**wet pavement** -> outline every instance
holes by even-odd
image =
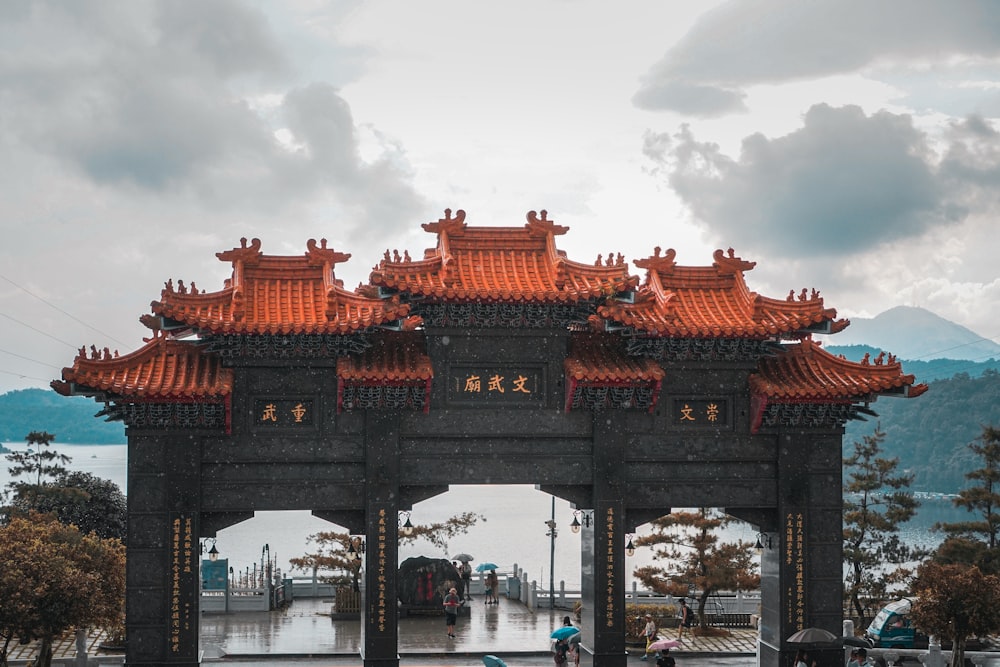
[[[273,667],[277,665],[291,665],[295,667],[360,667],[360,621],[355,619],[333,619],[330,615],[332,600],[317,598],[298,598],[283,610],[270,612],[204,613],[200,619],[202,662],[239,667]],[[496,655],[510,667],[549,666],[553,665],[549,634],[560,625],[568,610],[530,609],[518,601],[501,598],[498,605],[485,605],[478,596],[469,603],[470,614],[459,617],[454,640],[448,637],[443,616],[409,616],[399,619],[399,654],[402,667],[482,667],[484,655]],[[756,632],[748,629],[732,629],[727,637],[685,638],[683,646],[671,651],[680,667],[750,667],[756,665]],[[91,666],[122,665],[122,654],[95,654],[101,637],[92,634],[87,641]],[[73,658],[75,643],[68,637],[54,646],[54,664]],[[24,665],[32,656],[34,646],[21,646],[10,662],[12,667]],[[642,646],[630,647],[629,663],[637,667],[655,664],[653,660],[641,662]],[[592,663],[584,653],[580,667],[588,667]]]
[[[331,600],[299,598],[283,611],[230,614],[204,614],[201,623],[201,640],[204,662],[226,662],[246,667],[275,664],[276,660],[299,667],[359,665],[360,622],[356,620],[335,620],[330,617]],[[482,665],[482,657],[488,654],[498,656],[511,667],[552,664],[549,635],[569,612],[565,610],[529,609],[519,602],[501,598],[499,605],[487,605],[475,598],[469,603],[470,615],[459,617],[455,639],[448,638],[443,616],[409,616],[399,619],[399,651],[401,665],[434,665],[449,666]],[[684,646],[671,651],[680,664],[717,665],[755,665],[756,633],[748,629],[733,629],[729,637],[685,638]],[[641,662],[642,649],[636,646],[632,652],[637,667]]]

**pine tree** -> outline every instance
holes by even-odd
[[[689,512],[675,512],[650,522],[657,532],[635,539],[635,547],[649,546],[654,548],[654,559],[671,563],[666,567],[645,566],[635,570],[633,575],[649,589],[664,594],[685,595],[692,588],[699,592],[697,613],[702,627],[706,625],[705,605],[711,594],[719,590],[752,590],[759,587],[760,581],[752,545],[741,541],[734,543],[720,543],[716,531],[732,522],[732,517],[704,508]]]
[[[892,585],[906,580],[912,572],[904,564],[924,555],[921,551],[903,543],[899,535],[901,525],[912,518],[920,504],[908,490],[914,476],[897,473],[899,458],[880,458],[885,434],[877,424],[873,434],[853,443],[854,453],[845,459],[843,556],[848,568],[845,584],[845,595],[863,627],[867,625],[871,612],[876,611],[887,598]]]
[[[984,426],[981,436],[968,445],[969,449],[983,460],[983,466],[966,474],[966,479],[971,480],[975,485],[961,490],[953,503],[958,507],[964,507],[969,513],[978,515],[978,519],[959,522],[937,524],[935,528],[948,534],[948,538],[935,555],[938,562],[975,564],[988,573],[1000,573],[1000,502],[1000,427]]]
[[[12,464],[8,468],[11,478],[25,476],[27,480],[15,480],[8,483],[7,487],[12,497],[11,505],[5,508],[5,513],[38,509],[47,502],[77,499],[83,494],[79,490],[68,488],[56,483],[57,478],[70,472],[65,466],[72,461],[71,457],[49,448],[56,436],[44,431],[31,431],[25,439],[29,446],[26,450],[8,453],[5,458]]]

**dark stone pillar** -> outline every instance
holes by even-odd
[[[200,555],[199,550],[200,521],[199,502],[200,444],[198,440],[186,437],[172,440],[131,436],[128,457],[128,527],[126,609],[126,664],[130,666],[193,666],[199,664]]]
[[[624,499],[624,441],[626,430],[620,422],[620,413],[596,412],[594,416],[594,525],[593,589],[594,601],[591,608],[583,611],[591,617],[592,627],[589,631],[592,638],[594,664],[603,667],[622,667],[626,666],[624,597],[625,587],[625,545],[626,523]]]
[[[398,667],[398,566],[399,454],[399,437],[398,416],[388,414],[368,412],[365,429],[366,452],[365,543],[365,568],[363,574],[361,650],[365,667]]]
[[[799,647],[786,641],[789,636],[806,627],[824,628],[839,637],[842,630],[842,469],[841,439],[839,434],[798,432],[782,434],[779,443],[779,481],[778,530],[762,557],[762,596],[765,602],[762,612],[761,637],[761,665],[789,665]],[[839,649],[810,650],[810,659],[816,659],[819,665],[832,667],[843,663],[843,651]]]

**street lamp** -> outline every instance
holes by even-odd
[[[410,512],[408,511],[402,510],[398,512],[398,522],[400,523],[399,532],[405,536],[411,536],[414,530],[414,527],[410,520]],[[401,521],[405,515],[405,522]]]
[[[216,562],[219,556],[219,552],[216,547],[214,539],[212,545],[208,553],[210,562]]]
[[[765,533],[758,533],[756,537],[756,542],[754,547],[755,551],[758,556],[762,555],[765,545],[767,549],[772,549],[772,538]]]
[[[630,533],[625,536],[627,540],[625,550],[626,556],[631,557],[635,555],[636,550],[633,541],[634,534]]]
[[[570,527],[573,533],[576,534],[580,532],[582,526],[588,528],[590,528],[592,522],[593,512],[592,510],[574,510],[574,517]]]
[[[552,495],[551,508],[551,518],[545,522],[549,529],[549,532],[545,534],[550,537],[550,609],[553,609],[555,600],[554,593],[554,564],[555,542],[557,535],[557,531],[555,517],[555,497]]]

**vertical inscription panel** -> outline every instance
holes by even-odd
[[[197,627],[199,621],[195,617],[195,595],[199,587],[197,567],[196,539],[193,533],[193,516],[186,513],[170,513],[170,569],[168,638],[168,656],[178,660],[195,658],[198,644]]]
[[[784,620],[788,627],[796,631],[804,628],[806,617],[806,596],[805,575],[806,571],[805,550],[805,521],[803,512],[786,512],[783,529],[784,533],[782,563],[785,573],[783,580],[784,607],[786,616]]]

